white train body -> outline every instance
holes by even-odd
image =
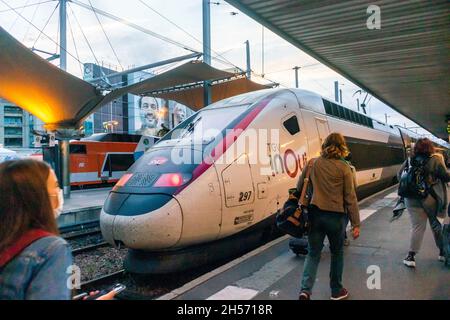
[[[267,221],[273,222],[274,215],[287,199],[289,188],[294,188],[307,160],[319,155],[322,141],[330,132],[340,132],[347,138],[357,171],[358,195],[365,196],[393,183],[395,175],[405,156],[403,143],[398,128],[390,127],[324,99],[320,96],[308,91],[296,89],[272,89],[259,91],[226,99],[211,105],[189,118],[178,127],[184,136],[171,139],[171,132],[150,149],[133,165],[111,193],[101,213],[101,228],[105,240],[114,245],[122,244],[133,250],[152,252],[174,251],[224,239],[256,226],[268,227]],[[204,135],[204,127],[198,138],[194,136],[200,122],[208,128],[215,128],[228,134],[221,137]],[[199,161],[193,164],[175,164],[173,157],[187,157],[188,153]],[[255,133],[266,137],[267,141],[250,142]],[[271,129],[279,133],[279,137],[271,137]],[[200,139],[200,144],[191,143]]]

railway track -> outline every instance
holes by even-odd
[[[88,230],[96,229],[100,230],[99,228],[100,224],[99,220],[92,220],[94,221],[90,221],[81,223],[76,223],[71,225],[65,226],[59,228],[60,233],[63,237],[70,236],[85,232]]]
[[[125,271],[124,269],[120,269],[120,270],[104,275],[95,278],[81,283],[80,287],[80,291],[98,290],[100,287],[105,285],[106,284],[111,284],[123,277],[125,275]]]
[[[107,242],[103,241],[102,242],[85,246],[83,247],[77,248],[72,250],[72,254],[75,255],[87,252],[99,248],[104,247],[109,245]]]

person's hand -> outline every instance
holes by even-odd
[[[108,294],[103,295],[96,299],[97,300],[113,300],[116,294],[116,292],[115,291],[111,291],[107,293]]]
[[[352,230],[352,236],[354,240],[358,238],[360,235],[360,227],[353,227]]]
[[[111,291],[95,299],[96,300],[111,300],[115,297],[116,293],[113,291]],[[99,294],[101,292],[97,290],[98,291],[93,291],[89,293],[90,298],[91,297]],[[87,300],[88,297],[84,297],[83,300]]]

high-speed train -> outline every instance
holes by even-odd
[[[412,139],[408,131],[384,124],[326,99],[315,93],[298,89],[267,89],[237,96],[214,103],[191,116],[154,145],[133,165],[116,185],[107,198],[100,216],[101,229],[104,239],[115,246],[124,246],[129,248],[124,264],[126,269],[135,273],[167,273],[185,270],[241,252],[274,230],[274,216],[288,197],[288,189],[294,187],[308,159],[319,155],[322,142],[330,132],[340,132],[346,137],[357,172],[358,197],[362,198],[395,183],[396,172],[404,160]],[[448,152],[448,145],[442,148]]]

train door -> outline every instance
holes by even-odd
[[[328,136],[329,132],[327,120],[319,117],[315,117],[316,128],[317,130],[319,141],[320,146],[322,145],[326,137]]]
[[[327,119],[309,110],[301,109],[301,112],[303,116],[307,135],[309,156],[307,157],[311,158],[316,157],[320,155],[321,146],[324,140],[329,133],[329,129]]]
[[[222,200],[223,204],[221,233],[231,233],[238,229],[243,228],[253,223],[254,219],[254,210],[253,205],[256,196],[251,171],[249,159],[247,153],[243,153],[221,171],[221,178],[224,192]]]

